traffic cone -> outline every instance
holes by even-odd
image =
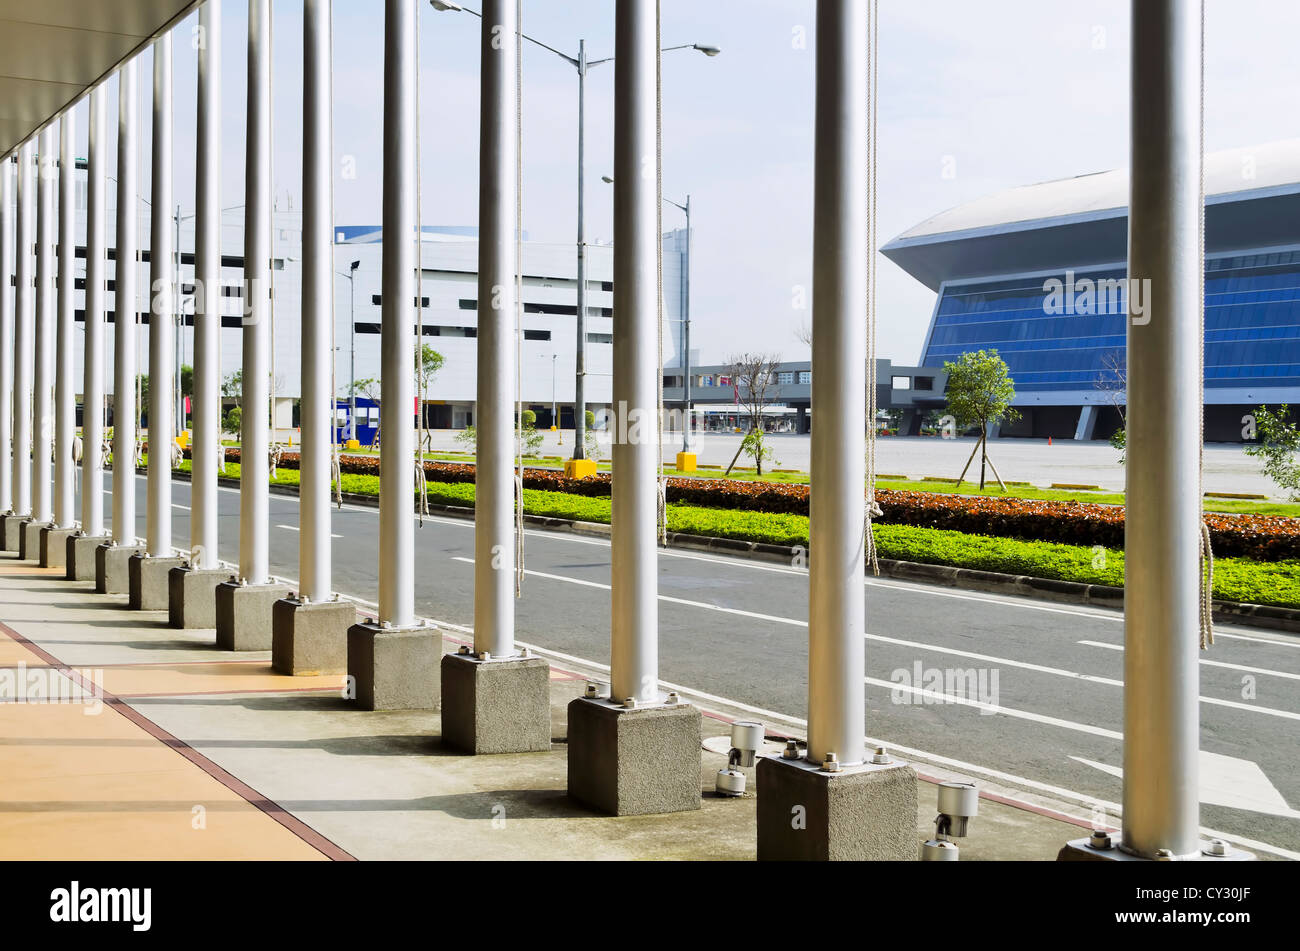
[[[1048,442],[1049,448],[1052,444],[1052,438],[1049,434]]]

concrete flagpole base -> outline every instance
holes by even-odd
[[[227,581],[215,586],[215,613],[216,647],[223,650],[244,651],[270,650],[272,646],[272,609],[275,602],[290,595],[290,590],[287,585],[275,583],[259,584],[243,584],[233,581]]]
[[[665,703],[628,708],[604,698],[578,698],[568,705],[568,793],[572,798],[602,813],[619,816],[668,813],[696,810],[701,807],[700,775],[702,758],[699,709],[687,703]]]
[[[11,513],[0,515],[0,541],[5,551],[18,552],[21,544],[21,527],[23,523],[29,520],[30,516]]]
[[[188,563],[170,569],[168,573],[168,600],[169,624],[172,628],[185,629],[207,629],[216,627],[215,591],[218,585],[231,580],[232,574],[230,568],[198,569]]]
[[[917,861],[922,840],[918,828],[917,773],[905,763],[847,765],[831,773],[804,759],[786,759],[780,756],[761,756],[756,765],[757,815],[757,858],[761,861]]]
[[[185,563],[184,559],[177,557],[153,557],[142,551],[128,558],[128,607],[133,610],[169,610],[169,571]]]
[[[1092,837],[1068,841],[1058,854],[1057,862],[1144,862],[1168,860],[1217,862],[1252,861],[1257,859],[1253,853],[1232,847],[1221,840],[1201,841],[1201,851],[1193,855],[1171,856],[1167,859],[1151,859],[1122,851],[1119,847],[1120,833],[1107,833],[1103,831],[1094,833]]]
[[[67,539],[65,553],[66,568],[65,575],[66,580],[77,581],[96,581],[96,550],[101,545],[107,544],[112,536],[91,536],[79,532]]]
[[[126,594],[129,589],[128,563],[133,556],[143,553],[144,549],[140,546],[120,545],[111,542],[98,546],[95,551],[96,576],[95,592],[105,594]]]
[[[353,602],[342,600],[307,602],[293,597],[276,600],[272,609],[272,668],[277,673],[294,676],[346,674],[348,667],[348,631],[356,622],[356,607]]]
[[[80,533],[78,528],[58,528],[51,526],[44,526],[40,532],[39,549],[39,562],[41,567],[66,568],[67,562],[68,540]]]
[[[38,560],[40,553],[40,536],[42,531],[50,526],[48,522],[37,522],[29,517],[22,522],[19,538],[19,544],[18,551],[20,560]]]
[[[383,627],[373,621],[354,624],[347,632],[347,672],[349,679],[350,698],[360,710],[423,710],[438,709],[441,702],[439,664],[443,651],[442,634],[435,626],[424,624],[408,628]]]
[[[442,739],[445,746],[470,754],[489,754],[548,751],[551,743],[550,690],[550,665],[544,659],[533,656],[485,659],[466,650],[462,653],[443,655],[441,663]]]

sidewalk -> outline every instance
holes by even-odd
[[[442,750],[437,713],[370,713],[353,710],[340,698],[342,677],[284,677],[271,672],[268,652],[237,654],[214,649],[212,631],[178,631],[167,627],[166,612],[129,612],[123,596],[95,595],[91,584],[64,581],[62,569],[41,569],[6,552],[0,555],[0,687],[0,790],[0,859],[668,859],[753,860],[755,853],[755,799],[722,799],[713,794],[714,773],[725,763],[726,740],[706,744],[701,771],[702,807],[698,812],[616,819],[596,814],[567,799],[564,708],[585,686],[582,675],[553,666],[551,697],[553,745],[550,753],[471,757]],[[960,841],[962,859],[1052,859],[1064,841],[1084,835],[1080,826],[1037,808],[997,801],[984,797],[970,837]],[[933,781],[919,781],[917,843],[931,835],[937,797]],[[701,740],[729,735],[726,713],[705,709]],[[450,651],[465,638],[458,632],[445,638]],[[16,682],[28,702],[11,702]]]

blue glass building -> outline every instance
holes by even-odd
[[[1014,189],[954,208],[916,226],[882,248],[883,253],[938,294],[919,364],[937,367],[967,351],[994,348],[1005,358],[1015,383],[1022,420],[1003,429],[1003,435],[1105,438],[1121,423],[1115,402],[1121,402],[1129,283],[1126,273],[1128,176],[1127,169]],[[1213,154],[1206,161],[1205,407],[1207,440],[1241,440],[1243,416],[1259,404],[1300,403],[1300,139]],[[1133,284],[1135,305],[1142,307],[1143,284]]]

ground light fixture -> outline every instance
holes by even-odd
[[[960,848],[948,837],[966,837],[970,819],[978,814],[978,790],[974,783],[960,782],[945,782],[938,785],[938,814],[935,820],[936,832],[934,837],[923,844],[920,851],[920,860],[925,861],[958,861]]]
[[[715,788],[718,795],[732,798],[742,796],[746,789],[746,776],[742,769],[754,767],[757,752],[761,749],[765,732],[763,723],[755,721],[737,721],[732,724],[731,735],[732,747],[728,753],[728,765],[718,771]]]

